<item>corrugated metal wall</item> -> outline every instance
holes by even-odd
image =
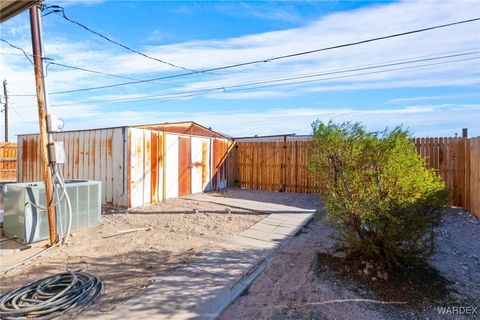
[[[228,139],[194,136],[175,133],[168,133],[145,129],[129,128],[130,140],[130,181],[131,190],[130,206],[135,207],[154,203],[161,200],[175,198],[193,193],[221,189],[227,187],[226,167],[224,162],[229,143]],[[155,151],[149,149],[149,144],[153,145],[154,135],[158,135],[158,139],[160,148]],[[156,152],[157,156],[150,157]],[[154,188],[158,192],[153,192]]]
[[[66,155],[66,163],[61,166],[65,179],[85,179],[102,181],[102,200],[103,204],[117,205],[123,207],[128,206],[128,198],[125,167],[126,163],[126,134],[127,128],[119,128],[65,132],[53,134],[53,141],[63,141]],[[18,139],[18,182],[28,182],[39,181],[43,179],[43,174],[41,168],[40,153],[38,139],[38,135],[20,135]]]
[[[129,200],[129,207],[136,207],[155,203],[164,199],[164,188],[163,184],[164,168],[164,133],[145,129],[129,128],[129,141],[128,145],[129,155],[129,165],[127,170],[130,199]]]
[[[53,135],[54,141],[64,141],[67,163],[62,166],[65,179],[86,179],[102,181],[102,203],[128,208],[152,204],[163,200],[193,193],[226,188],[227,184],[225,157],[229,144],[228,139],[197,136],[130,127],[115,128],[57,133]],[[18,182],[30,182],[42,180],[38,135],[23,135],[18,137],[19,158]]]
[[[166,134],[165,155],[165,171],[164,169],[165,176],[165,199],[175,198],[178,197],[179,192],[179,183],[178,179],[179,173],[178,165],[179,161],[179,155],[178,136],[171,134]]]

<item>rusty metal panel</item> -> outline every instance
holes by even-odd
[[[210,144],[211,146],[211,140],[209,139],[203,139],[202,144],[202,191],[210,191],[211,189],[211,155],[210,151],[211,149]]]
[[[191,173],[192,169],[191,162],[191,137],[179,137],[178,148],[178,178],[179,196],[191,194]]]
[[[144,203],[143,186],[144,188],[144,180],[143,176],[144,172],[144,129],[139,129],[129,128],[130,134],[129,133],[131,146],[130,151],[130,179],[131,177],[130,186],[130,203],[131,207],[135,207],[142,206]]]
[[[124,128],[119,128],[99,130],[87,130],[53,133],[53,141],[63,141],[66,155],[66,163],[61,166],[65,179],[90,179],[102,182],[102,203],[124,207],[128,207],[126,189],[126,175],[122,174],[126,156],[124,144]],[[19,151],[18,164],[20,168],[18,175],[18,182],[42,181],[42,175],[38,135],[18,135]]]
[[[209,186],[210,178],[210,139],[201,138],[195,137],[191,137],[191,163],[192,167],[191,174],[191,193],[199,193],[204,191]]]
[[[151,198],[150,203],[155,203],[159,202],[163,200],[163,132],[153,131],[151,133],[151,185],[150,190]]]
[[[127,132],[126,128],[121,128],[121,130],[113,130],[113,144],[112,148],[113,152],[113,177],[112,181],[113,195],[113,204],[123,207],[128,207],[127,179],[126,169],[127,163]],[[123,183],[118,183],[119,180]],[[91,145],[91,149],[93,149]]]
[[[179,153],[178,142],[179,136],[172,134],[166,134],[165,149],[165,164],[164,164],[166,168],[165,172],[166,174],[165,179],[166,195],[166,199],[174,198],[178,197],[178,192],[179,186],[178,179],[179,175],[178,164],[179,163],[178,159]]]
[[[143,205],[149,204],[152,202],[151,199],[151,159],[152,155],[151,144],[151,130],[143,130],[144,141],[143,148],[144,146],[143,171]]]
[[[105,165],[106,174],[105,177],[105,184],[106,196],[105,203],[109,204],[113,204],[113,147],[113,129],[109,129],[104,132],[106,132],[106,136]]]
[[[130,207],[136,207],[151,204],[163,200],[163,140],[162,133],[145,129],[129,128],[129,141],[130,146],[129,161],[129,189]]]
[[[159,201],[158,196],[158,167],[159,158],[158,155],[158,142],[159,132],[151,131],[151,158],[150,162],[151,166],[151,172],[150,195],[150,199],[151,199],[150,203],[155,203]]]

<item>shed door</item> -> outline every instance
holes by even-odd
[[[178,186],[179,187],[178,191],[180,196],[191,194],[191,146],[190,137],[179,137],[178,140]]]
[[[179,153],[179,140],[178,136],[170,134],[166,134],[165,149],[165,165],[166,169],[165,174],[165,181],[166,185],[165,192],[165,198],[167,199],[174,198],[178,197],[179,185]]]
[[[210,175],[210,140],[203,138],[191,137],[191,160],[192,166],[191,181],[191,185],[192,193],[199,193],[205,191],[209,185]]]
[[[144,134],[143,130],[137,129],[130,129],[130,157],[131,161],[130,174],[130,179],[131,183],[130,188],[130,207],[138,207],[144,205],[143,198],[144,170]]]

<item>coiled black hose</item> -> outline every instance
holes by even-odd
[[[78,271],[71,271],[51,276],[31,282],[0,297],[0,318],[6,320],[13,319],[17,320],[31,318],[46,320],[61,316],[61,319],[71,319],[76,318],[87,305],[94,303],[101,293],[102,289],[102,283],[98,278],[86,272]]]

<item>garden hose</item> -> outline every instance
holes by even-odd
[[[0,297],[0,319],[10,320],[27,319],[31,318],[44,320],[57,318],[62,319],[73,319],[79,316],[83,309],[90,304],[95,303],[102,290],[102,283],[98,278],[86,272],[80,271],[71,271],[54,275],[38,280],[31,282]]]

